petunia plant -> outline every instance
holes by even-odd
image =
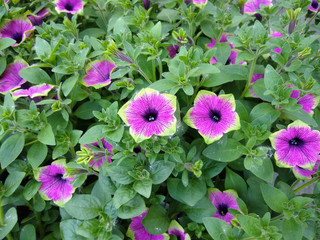
[[[311,240],[320,238],[320,175],[319,171],[320,157],[320,83],[319,0],[133,0],[70,0],[38,1],[0,0],[0,239],[63,240],[101,239],[161,240],[258,239]]]

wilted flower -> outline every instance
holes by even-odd
[[[131,238],[133,240],[167,240],[170,238],[169,237],[166,233],[159,235],[153,235],[148,232],[147,231],[143,225],[142,222],[143,219],[146,215],[148,211],[148,209],[146,209],[143,213],[133,218],[132,217],[132,222],[130,224],[128,229],[127,236]]]
[[[110,75],[115,68],[116,67],[113,63],[108,61],[109,60],[103,60],[101,61],[96,61],[91,64],[88,68],[87,73],[83,80],[86,86],[91,86],[97,89],[108,85],[111,83]]]
[[[307,9],[310,11],[314,12],[318,12],[319,8],[319,4],[317,0],[312,0],[312,1],[309,8]]]
[[[235,100],[233,95],[229,94],[217,96],[215,93],[204,90],[201,90],[197,95],[194,102],[194,106],[189,110],[183,120],[189,126],[198,130],[200,134],[204,139],[207,144],[211,144],[219,139],[226,133],[240,128],[240,122],[238,114],[235,111]]]
[[[174,235],[178,238],[176,239],[185,240],[189,240],[191,239],[188,233],[185,233],[185,232],[183,228],[177,221],[173,220],[172,220],[169,226],[168,230],[168,234],[170,235]]]
[[[19,61],[17,61],[12,64],[8,65],[6,69],[3,73],[0,79],[0,93],[4,93],[14,89],[19,88],[22,84],[26,82],[23,78],[19,76],[19,74],[20,70],[27,67],[27,64],[24,63]]]
[[[177,44],[173,45],[172,45],[168,47],[167,46],[167,50],[169,51],[169,56],[170,58],[174,58],[177,53],[178,49],[179,49],[179,45]]]
[[[315,174],[318,170],[319,165],[319,161],[317,161],[317,162],[313,168],[312,170],[306,169],[299,166],[297,166],[293,167],[293,172],[297,179],[305,180],[307,179],[311,179],[313,174]]]
[[[233,216],[232,216],[228,209],[230,208],[238,210],[240,210],[236,201],[237,197],[238,197],[236,192],[232,190],[227,190],[223,192],[216,188],[212,188],[210,189],[209,190],[209,198],[210,200],[217,210],[213,217],[218,218],[224,221],[230,225],[231,225],[231,220],[235,217]]]
[[[56,11],[59,12],[65,12],[71,14],[75,14],[73,13],[80,12],[83,8],[83,4],[82,0],[57,0],[55,1],[56,7]]]
[[[31,35],[32,31],[34,31],[34,28],[30,21],[26,19],[22,19],[18,18],[12,20],[8,22],[1,28],[0,32],[1,38],[11,38],[15,40],[17,42],[12,45],[12,46],[16,46],[20,45],[23,41]]]
[[[320,133],[316,130],[312,130],[308,125],[301,121],[299,120],[289,124],[287,129],[283,129],[279,131],[274,133],[269,137],[273,148],[276,150],[274,156],[276,162],[279,167],[293,167],[297,166],[311,170],[312,170],[318,159],[318,156],[320,152]]]
[[[52,200],[58,205],[62,205],[71,199],[74,189],[70,182],[75,178],[65,178],[64,176],[66,172],[65,167],[63,162],[56,161],[56,162],[51,163],[51,165],[44,167],[39,169],[39,175],[37,180],[42,183],[39,192],[44,198],[48,200]]]
[[[122,106],[118,113],[119,115],[126,124],[130,126],[130,133],[136,142],[140,142],[151,137],[152,135],[167,136],[174,134],[176,131],[176,123],[177,121],[174,115],[176,108],[176,96],[168,94],[161,94],[157,91],[150,88],[144,88],[136,95],[134,99],[128,102]]]
[[[89,149],[93,152],[93,156],[91,160],[88,164],[92,166],[96,169],[100,169],[101,167],[104,163],[107,158],[107,162],[110,163],[112,162],[112,155],[113,146],[109,143],[103,138],[100,140],[102,144],[105,151],[98,151],[97,149],[100,147],[98,142],[96,142],[84,145],[84,147],[88,148]],[[107,157],[108,155],[108,159]]]
[[[27,15],[28,19],[30,20],[34,27],[35,26],[41,26],[42,24],[42,19],[46,17],[50,16],[50,9],[44,8],[35,15],[31,14]]]
[[[193,4],[198,7],[202,9],[205,7],[208,1],[209,0],[193,0]]]
[[[47,96],[49,92],[54,86],[46,84],[41,84],[39,85],[33,86],[27,89],[20,89],[13,92],[12,93],[13,97],[16,99],[20,97],[29,97],[32,99],[36,97],[45,96]]]

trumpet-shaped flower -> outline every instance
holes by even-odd
[[[174,58],[177,53],[177,52],[179,49],[179,45],[177,44],[173,45],[172,45],[168,47],[167,46],[167,50],[169,51],[169,56],[170,58]]]
[[[217,96],[215,93],[204,90],[201,90],[197,95],[195,99],[194,106],[187,113],[183,120],[188,125],[193,128],[197,129],[204,139],[207,144],[211,144],[219,139],[226,133],[240,128],[240,122],[238,114],[235,111],[235,100],[233,95],[229,94]]]
[[[29,97],[32,99],[36,97],[45,96],[47,96],[49,92],[54,86],[46,84],[43,84],[39,85],[33,86],[27,89],[20,89],[13,92],[12,93],[13,97],[16,99],[20,97]]]
[[[300,91],[298,90],[292,90],[290,97],[296,99],[297,99],[297,103],[303,107],[301,108],[309,114],[311,114],[313,113],[313,109],[319,104],[319,97],[317,97],[310,93],[307,94],[302,97],[300,97]],[[293,87],[293,85],[289,85],[288,87]]]
[[[42,24],[43,17],[44,18],[50,16],[50,10],[46,8],[44,8],[35,15],[31,14],[27,15],[28,19],[30,20],[34,27],[35,26],[41,26]]]
[[[44,167],[39,169],[38,181],[41,182],[40,193],[43,197],[48,200],[52,200],[58,205],[62,205],[71,199],[74,189],[70,182],[75,178],[65,178],[64,176],[66,172],[65,167],[63,162],[56,161],[56,162],[51,163],[51,165]]]
[[[306,169],[299,166],[297,166],[293,167],[293,172],[297,179],[305,180],[307,179],[311,179],[313,174],[315,174],[318,170],[319,165],[319,161],[317,161],[317,162],[313,168],[312,170]]]
[[[19,75],[20,70],[27,67],[28,66],[24,63],[19,61],[17,61],[12,64],[8,65],[6,69],[3,73],[0,79],[0,93],[4,93],[14,89],[19,88],[24,82],[25,84],[25,80],[21,77]]]
[[[309,8],[307,9],[310,11],[314,12],[318,12],[319,8],[319,4],[317,0],[312,0],[312,1]]]
[[[82,0],[57,0],[55,1],[56,7],[56,11],[59,12],[65,12],[71,14],[75,14],[73,13],[80,12],[83,8],[83,4]]]
[[[244,6],[244,12],[247,13],[255,13],[257,9],[258,10],[261,9],[261,5],[268,6],[272,5],[271,4],[271,0],[250,0],[246,1],[246,2]]]
[[[208,1],[209,0],[193,0],[193,4],[201,9],[203,9],[206,5]]]
[[[215,207],[217,210],[213,217],[218,218],[224,221],[230,225],[231,225],[231,221],[234,217],[229,211],[228,209],[230,208],[238,210],[240,210],[236,201],[237,197],[238,197],[236,192],[232,190],[227,190],[223,192],[222,192],[218,189],[214,188],[210,188],[212,189],[209,189],[209,199]]]
[[[176,239],[185,240],[192,240],[187,232],[186,234],[183,228],[177,221],[173,220],[172,220],[169,226],[168,230],[168,234],[170,235],[174,235],[178,238]]]
[[[274,133],[269,137],[273,148],[276,150],[274,156],[276,162],[279,167],[293,167],[297,166],[311,170],[312,170],[318,159],[318,156],[320,152],[320,133],[316,130],[312,130],[308,125],[301,121],[299,120],[289,124],[287,129],[283,129],[279,131]]]
[[[92,167],[99,170],[106,160],[107,158],[107,162],[110,163],[112,162],[112,155],[113,146],[109,143],[103,138],[100,140],[105,150],[103,151],[96,151],[99,147],[99,143],[97,142],[91,143],[83,146],[93,151],[93,158],[89,163],[89,165],[94,166]],[[108,154],[108,159],[107,157]],[[107,151],[107,155],[106,153]]]
[[[130,133],[136,142],[140,142],[151,137],[152,135],[167,136],[174,134],[176,131],[176,123],[177,121],[174,115],[176,108],[176,98],[174,95],[166,94],[161,94],[157,91],[149,88],[145,88],[140,91],[135,97],[134,99],[128,102],[122,106],[118,113],[119,115],[126,124],[130,126]]]
[[[0,34],[1,38],[11,38],[15,40],[17,42],[12,45],[13,46],[17,46],[21,44],[25,39],[29,37],[34,30],[34,28],[30,21],[27,19],[21,19],[17,18],[10,21],[3,25],[3,26],[0,30]]]
[[[147,11],[150,7],[150,0],[143,0],[144,7]]]
[[[130,224],[127,232],[127,236],[129,237],[133,240],[167,240],[170,238],[169,237],[166,233],[159,235],[153,235],[148,232],[147,231],[143,225],[142,222],[143,219],[146,215],[148,211],[148,209],[146,209],[143,213],[133,218],[132,217],[132,222]]]
[[[92,86],[97,89],[108,85],[111,83],[110,75],[115,68],[116,67],[113,63],[108,61],[109,60],[103,60],[101,61],[96,61],[92,63],[89,67],[87,71],[87,75],[85,76],[83,80],[86,86]]]

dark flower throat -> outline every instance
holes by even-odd
[[[220,121],[221,119],[221,115],[219,111],[215,110],[211,110],[210,113],[210,118],[216,123]]]
[[[20,43],[22,41],[23,37],[21,32],[17,32],[13,34],[12,37],[17,43]]]
[[[223,216],[225,216],[228,212],[228,206],[226,204],[222,204],[218,206],[218,210],[220,215]]]
[[[143,116],[146,121],[148,122],[152,122],[156,120],[157,120],[158,115],[158,111],[157,111],[154,109],[150,109],[143,115],[145,116]]]
[[[296,137],[290,140],[289,141],[289,145],[294,146],[299,146],[303,145],[304,141],[297,137]]]
[[[68,2],[69,3],[66,3],[64,7],[65,7],[66,10],[71,11],[73,10],[73,8],[72,4]]]

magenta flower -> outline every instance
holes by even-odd
[[[34,30],[34,28],[30,22],[29,20],[16,18],[8,22],[1,28],[0,33],[1,38],[11,38],[15,40],[17,42],[12,45],[13,46],[17,46],[21,44],[25,39],[29,37]]]
[[[271,0],[250,0],[246,1],[246,2],[244,6],[244,12],[247,13],[252,13],[252,14],[256,12],[256,10],[257,10],[261,9],[261,5],[268,6],[272,5],[271,4]]]
[[[44,8],[35,15],[31,14],[27,15],[28,19],[30,20],[34,27],[35,26],[41,26],[42,24],[42,19],[46,17],[50,16],[50,9]]]
[[[213,217],[218,218],[224,221],[230,225],[231,225],[231,220],[235,217],[230,214],[230,213],[228,209],[230,208],[238,210],[240,210],[236,201],[237,197],[238,197],[236,192],[232,190],[227,190],[223,192],[216,188],[212,188],[210,189],[209,190],[209,199],[215,207],[217,210]]]
[[[109,60],[103,60],[101,61],[96,61],[92,63],[89,66],[87,71],[87,75],[85,76],[83,80],[85,85],[89,87],[90,86],[91,86],[97,89],[108,85],[111,83],[110,75],[112,72],[116,67],[113,63],[108,61]]]
[[[300,97],[300,91],[298,90],[292,90],[290,97],[296,99],[297,99],[297,103],[303,107],[301,108],[309,114],[313,114],[313,111],[319,103],[319,97],[315,96],[314,95],[310,93],[305,95],[302,97]],[[286,87],[292,87],[295,85],[289,85]]]
[[[64,162],[58,161],[51,163],[51,165],[39,169],[39,175],[37,176],[37,180],[42,183],[39,191],[42,197],[47,200],[53,200],[57,205],[61,206],[69,200],[71,199],[74,189],[70,182],[75,178],[65,178],[64,176],[66,172]]]
[[[6,69],[3,73],[0,79],[0,93],[5,93],[11,90],[18,88],[24,83],[25,83],[25,80],[19,76],[19,74],[20,70],[27,67],[28,66],[24,63],[19,61],[17,61],[12,64],[8,65]]]
[[[177,44],[169,46],[168,45],[167,49],[169,52],[169,56],[170,58],[174,58],[177,53],[179,49],[179,45]]]
[[[279,167],[284,167],[288,168],[298,166],[312,170],[318,159],[318,156],[320,152],[320,133],[316,130],[312,130],[308,125],[301,121],[297,120],[289,125],[287,129],[283,129],[279,131],[274,133],[269,137],[273,148],[276,150],[274,156],[276,162]]]
[[[314,174],[318,171],[319,163],[319,159],[316,164],[314,166],[312,170],[306,169],[299,166],[297,166],[293,167],[293,172],[297,179],[299,179],[304,180],[311,179],[313,174]]]
[[[49,92],[54,86],[46,84],[43,84],[39,85],[33,86],[27,89],[20,89],[13,92],[12,93],[13,97],[16,99],[20,97],[30,97],[31,99],[42,96],[47,96]]]
[[[319,4],[317,0],[312,0],[310,7],[309,6],[308,10],[314,12],[318,12],[319,8]]]
[[[143,0],[144,7],[147,11],[150,7],[150,0]]]
[[[215,93],[204,90],[201,90],[197,95],[195,99],[194,106],[188,111],[183,120],[189,126],[193,128],[198,129],[199,133],[204,139],[204,140],[208,145],[218,140],[226,133],[240,128],[240,122],[238,114],[235,111],[235,100],[233,95],[229,94],[217,96]]]
[[[149,138],[153,135],[166,136],[173,135],[176,131],[176,123],[177,121],[173,113],[176,111],[176,96],[168,94],[161,94],[157,91],[150,88],[144,88],[136,95],[134,99],[128,102],[122,106],[118,113],[119,115],[126,124],[130,126],[130,133],[137,143]]]
[[[249,91],[248,90],[245,96],[246,97],[248,97],[259,98],[253,90],[253,88],[254,87],[250,86]],[[251,80],[251,85],[258,80],[262,78],[264,78],[264,74],[253,74]]]
[[[83,4],[82,0],[57,0],[55,1],[56,7],[57,8],[55,8],[57,12],[65,12],[70,14],[74,14],[74,13],[82,11],[83,7],[84,4]]]
[[[198,8],[203,9],[206,5],[208,1],[209,0],[193,0],[193,3],[196,7],[200,7]]]
[[[102,146],[103,144],[104,151],[97,151],[97,147],[98,149],[100,147],[98,142],[91,143],[87,145],[85,145],[83,146],[93,151],[93,158],[89,163],[89,165],[96,169],[100,169],[101,167],[104,163],[107,158],[107,162],[110,163],[112,162],[112,154],[113,146],[109,143],[103,138],[101,140]],[[108,159],[107,157],[108,155]]]
[[[143,225],[142,222],[143,219],[146,215],[148,211],[148,209],[146,209],[143,213],[133,218],[132,217],[132,222],[130,224],[127,232],[127,236],[131,238],[133,240],[169,240],[169,236],[165,233],[160,235],[153,235],[148,232],[147,231]]]
[[[273,51],[278,54],[280,55],[282,50],[280,47],[273,50]]]
[[[172,220],[169,226],[168,230],[168,234],[171,235],[175,235],[177,239],[184,240],[192,240],[187,232],[186,234],[183,228],[176,220]]]

